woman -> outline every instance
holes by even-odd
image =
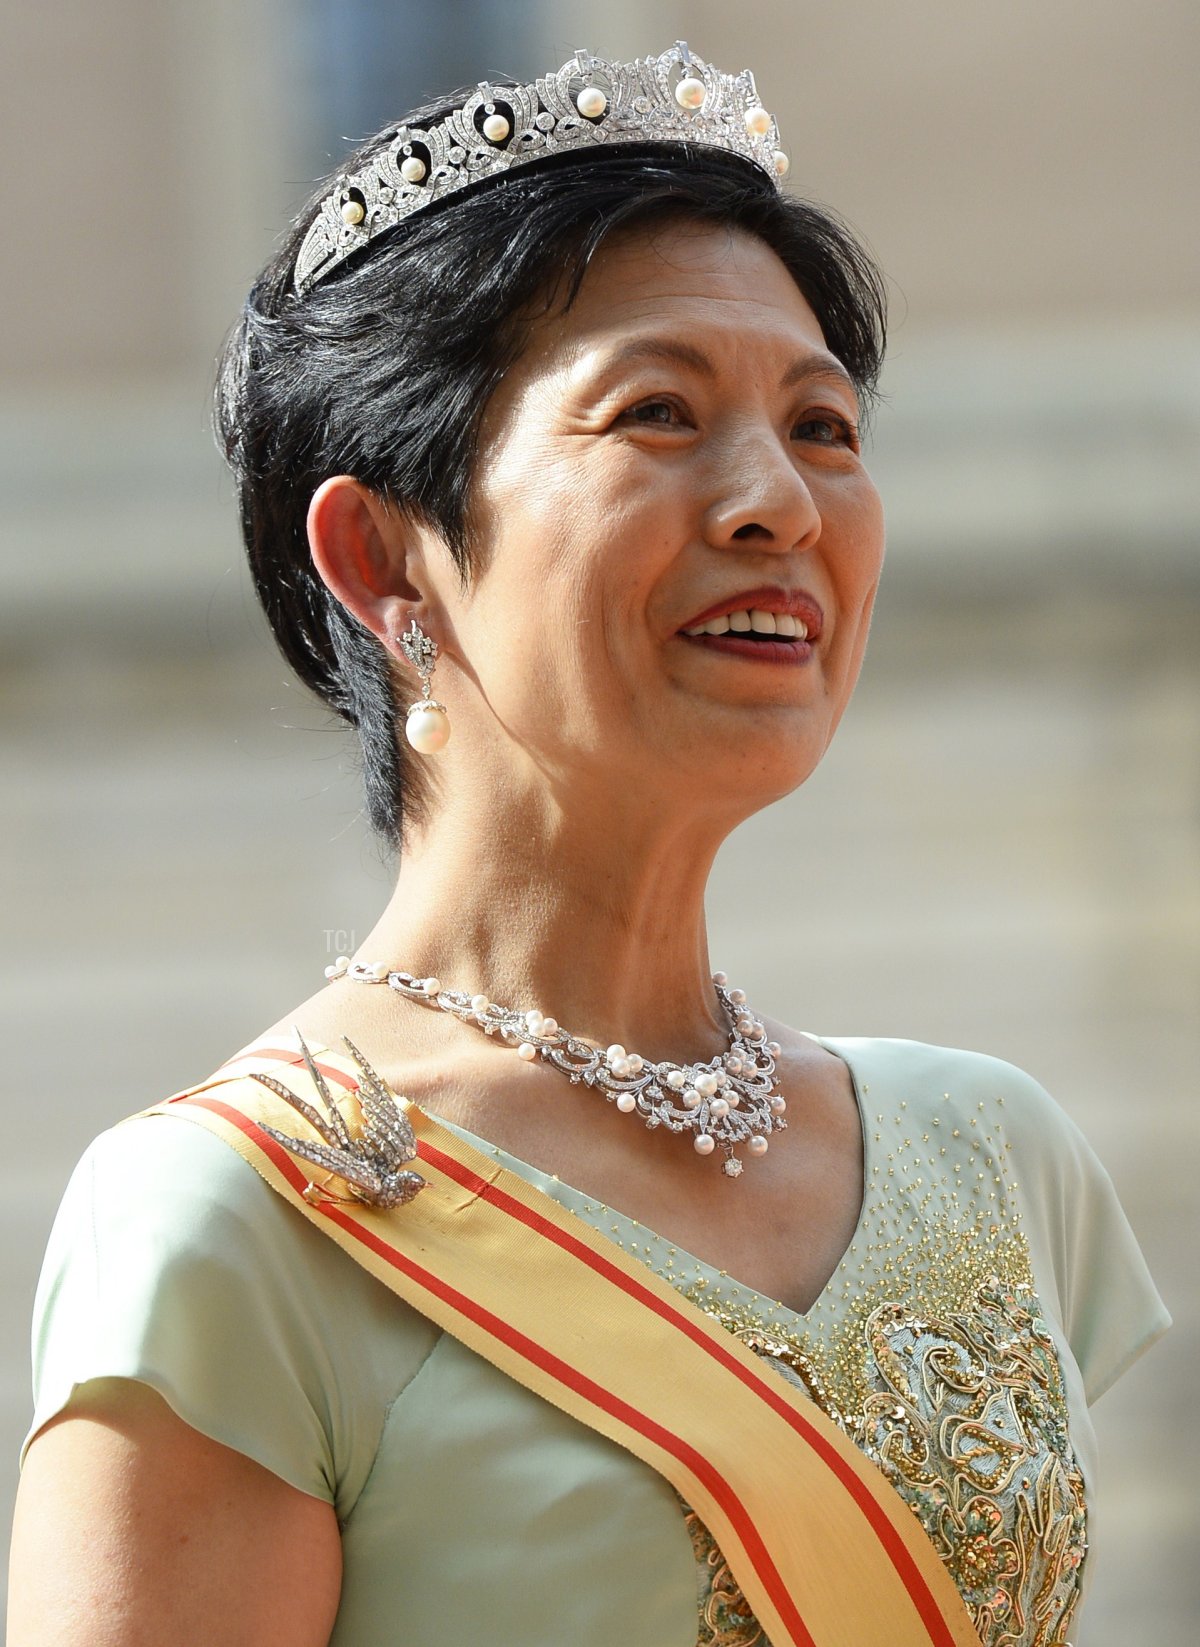
[[[636,65],[578,57],[531,88],[491,88],[423,110],[369,142],[306,211],[253,290],[222,362],[219,411],[256,585],[282,650],[304,680],[359,733],[371,822],[402,853],[393,897],[356,956],[207,1081],[95,1141],[70,1184],[46,1259],[35,1327],[37,1396],[14,1537],[11,1643],[613,1643],[1063,1643],[1079,1617],[1095,1457],[1086,1408],[1167,1322],[1103,1169],[1071,1124],[1027,1075],[987,1057],[904,1042],[832,1042],[760,1018],[708,961],[702,899],[712,859],[733,826],[810,776],[835,731],[859,672],[883,551],[883,515],[859,446],[883,351],[882,286],[868,258],[835,219],[778,191],[786,160],[749,76],[725,77],[679,48]],[[769,920],[773,890],[746,886]]]

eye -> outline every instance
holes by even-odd
[[[794,426],[793,437],[821,445],[846,447],[857,452],[860,448],[858,426],[838,414],[819,413],[810,415]]]
[[[618,422],[630,422],[643,427],[669,428],[687,426],[685,417],[679,405],[671,399],[660,397],[643,401],[624,410],[617,418]]]

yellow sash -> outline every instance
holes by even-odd
[[[249,1072],[271,1073],[311,1102],[317,1096],[298,1051],[262,1046],[247,1049],[208,1080],[142,1113],[184,1116],[223,1138],[306,1218],[415,1309],[527,1388],[631,1452],[670,1482],[710,1530],[774,1647],[980,1647],[959,1593],[916,1517],[882,1475],[820,1410],[663,1280],[539,1190],[410,1105],[406,1111],[417,1135],[420,1171],[429,1186],[413,1202],[390,1211],[305,1197],[310,1172],[257,1126],[262,1121],[294,1137],[305,1123]],[[332,1091],[352,1094],[358,1085],[351,1060],[316,1046],[310,1049]]]

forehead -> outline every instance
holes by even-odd
[[[570,308],[557,306],[535,324],[529,340],[530,367],[582,363],[597,350],[606,350],[629,337],[660,331],[735,354],[785,348],[791,353],[828,352],[818,318],[779,256],[762,241],[744,231],[683,221],[625,232],[604,243],[594,257]]]

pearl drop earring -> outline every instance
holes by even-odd
[[[428,755],[440,752],[448,743],[451,731],[449,715],[446,708],[431,697],[431,678],[439,649],[435,641],[422,631],[416,619],[412,617],[409,631],[397,637],[397,643],[420,676],[423,696],[408,709],[405,728],[406,738],[413,749],[422,754]]]

